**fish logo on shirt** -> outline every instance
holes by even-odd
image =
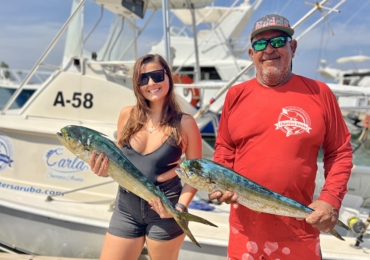
[[[282,108],[282,110],[279,116],[278,121],[275,125],[277,130],[279,129],[286,134],[287,138],[288,137],[292,135],[298,135],[306,132],[310,134],[311,126],[311,122],[309,117],[307,113],[302,109],[297,107],[291,106],[289,107]]]

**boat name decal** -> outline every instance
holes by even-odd
[[[60,191],[50,190],[44,190],[40,188],[36,188],[32,186],[26,186],[11,184],[5,183],[0,181],[0,187],[2,188],[25,192],[41,194],[52,195],[64,196],[64,193]]]
[[[276,130],[280,130],[286,134],[286,138],[292,135],[297,135],[307,132],[305,133],[310,133],[311,127],[311,122],[309,117],[307,113],[302,109],[297,107],[291,106],[289,107],[282,108],[282,110],[278,118],[278,123],[274,124],[276,127],[275,131]]]
[[[82,105],[84,108],[89,109],[93,107],[93,94],[89,93],[85,93],[82,98],[82,93],[80,92],[74,92],[72,98],[73,99],[65,99],[62,91],[59,91],[57,94],[53,104],[53,106],[57,106],[60,105],[64,107],[69,104],[71,104],[73,108],[78,108]]]
[[[11,141],[7,136],[0,134],[0,171],[1,171],[8,167],[8,168],[12,169],[12,163],[14,162],[14,158],[13,145]]]
[[[79,157],[70,158],[63,156],[64,148],[59,147],[57,148],[48,150],[45,155],[46,163],[48,167],[53,172],[48,172],[46,175],[47,178],[59,179],[61,180],[81,182],[85,179],[75,176],[72,174],[77,173],[84,171],[88,171],[90,168],[88,164],[78,158]]]

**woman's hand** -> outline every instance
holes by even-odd
[[[153,199],[148,202],[151,207],[151,209],[155,210],[162,219],[165,218],[173,218],[173,216],[167,212],[165,208],[164,208],[162,203],[160,199],[158,198],[154,199]]]
[[[91,169],[94,173],[95,174],[102,177],[108,177],[108,157],[105,157],[104,159],[104,155],[102,152],[96,160],[96,152],[94,151],[90,159],[90,167]]]
[[[224,202],[227,204],[232,204],[235,209],[239,208],[238,207],[237,199],[238,197],[237,195],[230,191],[225,191],[227,192],[223,193],[220,191],[215,191],[214,193],[208,194],[210,200],[214,200],[217,199],[217,200],[220,204]]]

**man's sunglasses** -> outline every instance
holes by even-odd
[[[139,85],[140,87],[143,86],[147,85],[149,81],[149,77],[156,83],[158,83],[164,81],[165,77],[165,73],[167,73],[165,69],[159,69],[161,70],[157,70],[145,73],[140,74],[140,80]]]
[[[268,39],[263,39],[257,40],[252,43],[252,46],[255,51],[261,51],[267,48],[268,43],[270,43],[272,47],[276,48],[280,48],[284,46],[286,44],[288,37],[291,41],[291,37],[287,36],[278,36]]]

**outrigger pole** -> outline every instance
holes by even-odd
[[[166,0],[162,0],[162,6],[163,20],[164,34],[165,50],[164,48],[165,54],[165,58],[170,68],[172,67],[171,53],[170,50],[170,35],[169,18],[168,5],[168,1]]]
[[[24,80],[19,87],[12,96],[10,100],[6,104],[1,112],[1,114],[5,114],[5,113],[16,99],[35,72],[39,67],[41,63],[49,53],[61,36],[73,19],[77,14],[83,6],[85,4],[86,0],[81,0],[81,1],[77,7],[71,15],[58,33],[49,46],[42,55],[38,61]]]
[[[196,114],[195,113],[194,118],[197,118],[203,116],[209,109],[212,104],[225,92],[247,71],[253,66],[253,63],[249,64],[251,65],[245,67],[244,69],[239,72],[239,74],[232,79],[224,86],[210,99],[209,103],[204,106],[198,110]],[[321,11],[323,9],[328,9],[323,7],[323,5],[329,0],[324,0],[319,3],[317,1],[314,5],[314,8],[311,10],[297,22],[291,28],[295,29],[300,25],[313,14],[317,10]],[[330,9],[334,11],[337,6],[341,5],[345,0],[339,4],[335,7]]]

